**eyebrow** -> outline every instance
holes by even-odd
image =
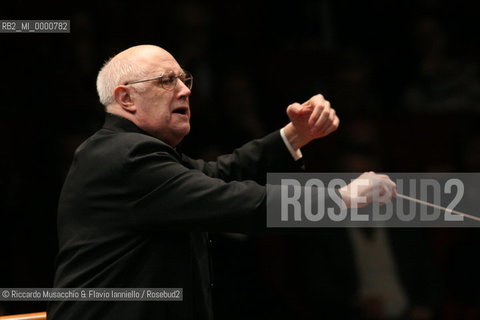
[[[161,76],[166,74],[169,73],[173,73],[175,75],[180,75],[185,73],[185,71],[182,67],[181,72],[178,73],[176,72],[172,69],[166,69],[159,72],[158,73],[156,72],[152,74],[153,76],[157,75]]]

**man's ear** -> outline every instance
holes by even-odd
[[[119,85],[121,86],[117,86],[114,90],[114,97],[117,103],[126,111],[130,113],[135,113],[136,111],[136,107],[133,101],[131,94],[131,88],[123,85]]]

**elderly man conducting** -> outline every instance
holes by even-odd
[[[173,56],[162,48],[151,45],[142,45],[127,49],[106,62],[98,74],[97,87],[101,103],[105,106],[106,118],[102,128],[78,147],[61,193],[58,209],[58,226],[59,248],[56,264],[55,287],[62,288],[183,288],[183,301],[94,301],[52,301],[47,309],[49,319],[212,319],[208,231],[248,228],[259,221],[265,224],[266,196],[265,178],[268,171],[299,171],[300,148],[315,139],[326,136],[338,128],[339,120],[329,102],[320,95],[316,95],[303,104],[295,103],[288,106],[287,112],[291,122],[280,130],[246,144],[229,155],[222,156],[215,162],[194,160],[176,151],[176,147],[189,132],[191,112],[189,101],[193,80],[192,75],[182,69]],[[394,194],[394,184],[385,176],[367,173],[363,177],[374,181],[373,186]],[[348,207],[351,199],[348,186],[338,191]],[[364,187],[362,195],[368,199],[373,187]]]

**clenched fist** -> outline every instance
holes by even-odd
[[[287,110],[287,114],[291,122],[283,128],[286,137],[294,149],[298,149],[307,144],[312,140],[326,136],[337,129],[339,125],[339,120],[334,109],[330,107],[330,102],[320,94],[314,96],[304,103],[303,104],[295,103],[288,106]]]

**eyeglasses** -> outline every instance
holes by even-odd
[[[191,91],[193,84],[193,78],[192,74],[184,70],[181,74],[177,75],[172,71],[168,71],[160,76],[152,78],[142,80],[130,81],[124,84],[127,85],[134,84],[143,82],[159,80],[158,81],[161,87],[167,90],[172,90],[175,88],[178,79],[182,81]]]

